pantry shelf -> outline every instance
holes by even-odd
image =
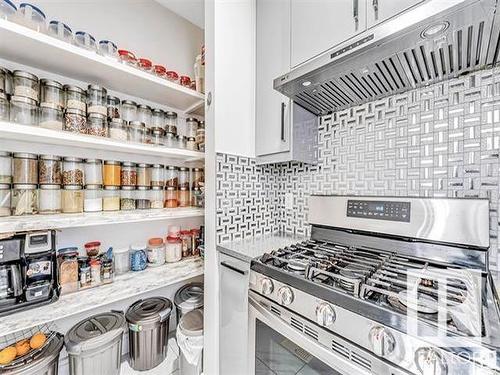
[[[85,135],[80,134],[6,122],[0,122],[0,149],[5,151],[20,152],[30,152],[42,154],[52,154],[62,156],[70,156],[86,158],[99,158],[105,160],[130,161],[148,163],[163,163],[171,162],[179,164],[181,162],[199,162],[204,160],[204,153],[182,149],[176,149],[146,144],[114,140],[109,138]]]
[[[142,210],[126,211],[101,212],[97,213],[70,214],[42,215],[18,216],[13,216],[0,218],[0,233],[20,232],[38,230],[57,229],[96,226],[153,221],[172,219],[200,217],[204,216],[204,210],[197,208],[176,208],[174,209]]]
[[[204,100],[204,95],[190,89],[114,60],[43,34],[6,20],[0,19],[0,54],[2,58],[90,83],[99,84],[109,89],[148,100],[184,111]]]

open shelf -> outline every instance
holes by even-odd
[[[193,90],[133,67],[65,42],[6,20],[0,19],[0,54],[2,58],[90,83],[99,84],[112,90],[127,94],[184,111],[191,110],[204,102],[204,95]]]

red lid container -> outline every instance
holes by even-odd
[[[138,66],[142,69],[146,71],[151,71],[152,69],[152,64],[151,60],[150,60],[143,58],[139,58],[138,61]]]
[[[167,71],[165,67],[161,65],[154,65],[153,69],[156,75],[161,76],[161,77],[165,76],[165,75]]]
[[[167,236],[167,242],[172,244],[173,243],[180,243],[182,242],[180,238],[179,237]]]
[[[181,76],[180,79],[180,83],[181,85],[189,88],[191,84],[191,78],[188,76]]]
[[[171,81],[176,82],[179,80],[179,76],[177,72],[173,71],[167,71],[166,73],[167,79]]]
[[[118,53],[121,61],[130,64],[135,65],[137,64],[137,60],[135,56],[132,52],[125,50],[121,49],[117,51],[119,52]]]

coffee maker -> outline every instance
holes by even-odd
[[[0,240],[0,316],[50,303],[57,300],[59,296],[59,290],[57,274],[55,231],[45,231],[43,232],[34,232],[23,234],[17,234],[9,238]]]

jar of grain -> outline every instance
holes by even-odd
[[[165,179],[164,174],[165,170],[163,165],[159,164],[152,164],[154,165],[150,166],[151,186],[155,187],[156,186],[163,187],[165,184]]]
[[[120,210],[120,188],[116,186],[105,186],[103,192],[103,211],[116,211]]]
[[[109,120],[115,119],[119,119],[120,117],[120,99],[116,97],[108,95],[107,98],[107,116]]]
[[[39,118],[39,110],[37,106],[37,102],[27,97],[17,96],[12,96],[10,103],[10,121],[19,124],[33,126],[37,126]]]
[[[102,185],[103,181],[102,176],[102,161],[99,159],[85,159],[84,169],[85,183],[87,185]]]
[[[102,188],[101,185],[88,185],[85,187],[84,198],[84,212],[99,212],[103,210]]]
[[[17,216],[38,214],[38,194],[37,185],[29,184],[17,184],[13,186],[11,204],[12,215]]]
[[[0,217],[4,217],[12,215],[11,214],[11,189],[9,184],[0,184]]]
[[[122,119],[118,118],[113,118],[108,124],[108,135],[110,138],[122,141],[127,141],[128,137],[128,127]]]
[[[179,207],[189,207],[191,203],[190,195],[190,191],[189,188],[180,188],[178,192],[178,195]]]
[[[13,173],[14,171],[13,180],[13,184],[38,184],[38,164],[37,155],[33,154],[25,153],[14,153],[13,158]]]
[[[84,193],[81,185],[65,185],[62,194],[62,213],[82,213],[84,210]]]
[[[54,214],[61,213],[62,209],[61,194],[61,189],[60,185],[45,185],[41,184],[39,190],[39,214]]]
[[[106,116],[99,113],[91,112],[88,116],[86,128],[87,130],[87,134],[95,136],[107,137],[107,120]]]
[[[86,106],[87,98],[86,91],[81,88],[77,86],[71,85],[64,85],[65,97],[65,106],[67,110],[77,110],[83,112],[83,116],[86,117]]]
[[[65,106],[64,94],[63,85],[57,81],[46,79],[40,79],[40,103],[51,104],[61,109]]]
[[[35,102],[39,102],[39,82],[38,77],[30,73],[24,71],[16,70],[13,73],[14,96],[28,98],[35,101]]]
[[[11,153],[2,151],[0,151],[0,184],[11,184],[12,182],[12,160]]]
[[[58,130],[63,130],[64,124],[64,118],[62,108],[55,104],[51,103],[41,103],[40,108],[40,113],[39,126],[47,129]]]
[[[150,187],[151,185],[151,178],[148,164],[147,164],[142,163],[137,165],[137,186],[141,186]]]
[[[141,143],[145,143],[146,139],[146,128],[143,122],[133,121],[129,123],[128,132],[128,139],[131,141]]]
[[[120,186],[121,173],[121,169],[120,162],[116,161],[106,161],[105,160],[103,169],[104,185],[107,186]]]
[[[154,209],[160,209],[164,207],[164,192],[163,187],[157,186],[153,186],[150,192],[151,204],[151,208]]]
[[[153,127],[152,126],[152,112],[151,107],[141,104],[137,106],[137,121],[143,122],[147,128]]]
[[[46,184],[61,185],[62,183],[62,173],[61,158],[57,156],[51,155],[41,155],[39,159],[39,165],[38,172],[39,170],[38,182],[39,184],[48,185]]]
[[[62,181],[63,185],[75,185],[84,186],[84,168],[83,159],[72,157],[65,157],[63,160],[63,172]]]
[[[195,138],[196,136],[196,132],[198,128],[198,121],[197,119],[193,117],[190,117],[186,119],[186,134],[188,138]]]
[[[64,122],[64,130],[66,131],[83,134],[87,134],[87,126],[86,128],[87,123],[85,115],[85,112],[80,110],[68,108],[65,113]]]
[[[178,196],[178,192],[177,188],[169,187],[168,186],[165,192],[165,207],[168,208],[177,208],[179,205]]]
[[[128,123],[135,121],[137,121],[137,103],[133,101],[129,100],[123,100],[121,104],[121,118]]]
[[[136,200],[135,198],[136,196],[134,187],[129,186],[127,187],[122,187],[120,197],[120,209],[123,210],[135,210],[136,208]]]
[[[169,187],[177,189],[178,188],[179,168],[174,166],[167,166],[165,172],[165,183],[166,187]]]
[[[90,115],[92,113],[101,115],[106,119],[107,113],[107,91],[104,87],[97,85],[89,85],[87,91],[87,111]]]
[[[134,186],[134,188],[137,184],[137,174],[136,167],[135,163],[129,162],[124,162],[123,164],[122,162],[121,173],[121,186]]]

